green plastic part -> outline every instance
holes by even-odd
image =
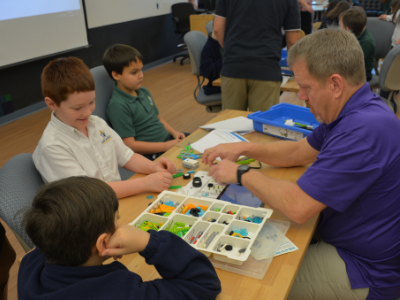
[[[179,189],[182,187],[180,186],[170,186],[169,189]]]
[[[174,174],[173,177],[173,178],[177,178],[178,177],[183,176],[183,173],[176,173],[178,174]]]

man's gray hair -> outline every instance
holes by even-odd
[[[333,74],[338,74],[345,78],[350,85],[357,86],[366,82],[366,74],[364,62],[364,55],[361,47],[358,41],[354,35],[337,27],[331,27],[326,29],[315,32],[301,39],[292,46],[288,54],[288,64],[291,66],[300,60],[304,60],[308,68],[309,73],[320,82],[324,84],[329,77]]]

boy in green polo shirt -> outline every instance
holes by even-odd
[[[148,158],[153,160],[163,153],[171,148],[185,138],[185,134],[175,130],[161,117],[149,91],[142,86],[143,76],[143,58],[139,51],[132,47],[120,44],[116,44],[107,49],[103,57],[103,64],[110,76],[116,83],[106,113],[107,117],[113,128],[121,137],[126,145],[131,148],[134,152],[142,154]]]
[[[340,14],[339,19],[339,26],[343,29],[347,31],[352,32],[357,38],[363,51],[364,55],[365,67],[366,71],[367,81],[370,81],[372,78],[372,70],[374,66],[375,56],[375,51],[376,45],[373,37],[370,33],[366,27],[367,17],[363,9],[359,7],[354,7],[347,10]]]

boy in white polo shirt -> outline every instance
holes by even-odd
[[[91,115],[95,107],[95,89],[93,77],[88,68],[80,59],[73,57],[56,59],[48,64],[44,69],[41,76],[42,92],[46,103],[52,112],[51,120],[47,126],[40,141],[33,155],[33,161],[45,182],[49,182],[72,176],[80,176],[84,175],[102,180],[109,184],[120,198],[148,191],[160,192],[169,188],[173,175],[177,170],[170,160],[163,158],[157,162],[153,162],[139,154],[135,153],[125,145],[119,136],[101,118]],[[131,171],[150,175],[137,179],[122,181],[119,174],[118,167],[122,167]]]

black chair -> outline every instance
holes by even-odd
[[[184,2],[180,3],[176,3],[171,6],[174,26],[175,32],[176,33],[181,35],[178,40],[182,39],[185,34],[190,31],[190,15],[195,15],[197,13],[192,4],[188,2]],[[177,58],[182,57],[179,64],[183,65],[183,61],[189,57],[187,50],[186,53],[175,56],[173,60],[175,62]],[[183,49],[187,49],[186,44],[180,44],[177,46]]]
[[[381,13],[382,15],[382,3],[379,1],[381,0],[359,0],[357,1],[361,4],[360,5],[365,11],[368,17],[375,17],[380,15]]]

